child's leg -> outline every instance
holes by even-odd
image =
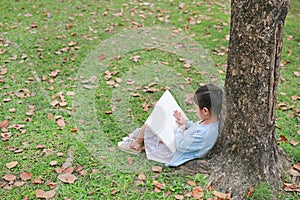
[[[137,136],[136,141],[139,145],[142,145],[144,141],[144,136],[146,127],[145,123],[141,128],[140,131]]]

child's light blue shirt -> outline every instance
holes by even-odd
[[[215,144],[218,137],[218,133],[219,121],[211,124],[199,124],[199,122],[195,123],[189,121],[187,124],[187,128],[184,132],[182,129],[178,128],[174,131],[175,137],[175,141],[176,151],[171,160],[165,165],[170,166],[176,167],[190,160],[202,157],[206,155],[212,148]]]

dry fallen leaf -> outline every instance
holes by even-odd
[[[119,191],[117,190],[112,190],[111,193],[112,195],[117,193]]]
[[[2,178],[7,181],[12,181],[16,180],[16,176],[12,174],[7,174],[2,177]]]
[[[13,162],[6,163],[7,168],[10,169],[14,168],[18,163],[18,161],[11,161]]]
[[[293,72],[296,77],[300,77],[300,72],[296,71]]]
[[[188,180],[187,183],[188,185],[192,186],[196,186],[196,182],[192,180]]]
[[[152,185],[159,189],[163,189],[167,186],[163,183],[161,183],[156,180],[153,180]]]
[[[74,171],[74,167],[70,166],[68,167],[64,169],[63,168],[63,173],[66,174],[72,174]]]
[[[146,179],[146,178],[145,174],[139,174],[138,176],[138,180],[143,181],[147,180]]]
[[[41,177],[37,177],[36,179],[32,180],[32,183],[35,184],[42,184],[44,182]]]
[[[7,128],[9,125],[9,120],[4,120],[0,122],[0,128],[3,129]]]
[[[299,142],[295,140],[291,140],[290,143],[291,144],[294,146],[296,146],[298,143]]]
[[[158,172],[159,173],[163,171],[162,167],[160,166],[153,166],[152,169],[153,172]]]
[[[231,194],[230,193],[226,194],[221,192],[215,191],[213,191],[212,194],[216,197],[222,199],[227,199],[225,200],[231,199]]]
[[[42,149],[46,147],[42,144],[40,144],[36,146],[36,149]]]
[[[193,104],[193,99],[192,99],[194,95],[193,93],[189,93],[185,94],[185,101],[186,105],[190,105]]]
[[[254,192],[254,187],[253,186],[251,187],[250,188],[247,194],[247,197],[250,198]]]
[[[175,197],[176,200],[183,200],[184,198],[184,196],[182,195],[176,194]]]
[[[39,188],[36,192],[36,197],[42,199],[49,199],[53,198],[56,194],[55,190],[51,190],[46,192],[40,189]]]
[[[21,180],[26,181],[31,179],[32,178],[32,174],[29,172],[22,172],[20,175]]]
[[[204,197],[204,193],[202,188],[200,186],[196,186],[198,187],[193,188],[192,193],[192,197],[196,199],[202,199]]]
[[[26,182],[22,181],[16,181],[13,185],[14,187],[18,187],[22,186],[26,184]]]
[[[49,182],[48,184],[49,188],[53,190],[56,186],[58,184],[54,182]]]
[[[56,122],[58,126],[62,128],[66,125],[64,119],[61,118],[56,121]]]
[[[103,54],[100,54],[98,57],[99,60],[103,60],[107,57]]]
[[[133,158],[132,157],[128,157],[128,163],[130,166],[133,162]]]
[[[55,160],[50,162],[50,166],[54,166],[58,164],[59,163]]]
[[[65,183],[72,184],[78,179],[75,175],[68,173],[66,174],[62,174],[58,176],[58,179],[61,181]]]

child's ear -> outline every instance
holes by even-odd
[[[209,109],[206,107],[205,106],[202,110],[205,114],[209,114]]]

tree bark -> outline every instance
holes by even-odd
[[[232,0],[231,5],[231,22],[227,72],[225,83],[225,99],[226,105],[223,110],[224,116],[224,120],[217,145],[214,149],[214,164],[212,177],[215,187],[226,192],[232,192],[233,199],[241,199],[250,187],[262,182],[265,182],[274,187],[279,189],[281,182],[281,176],[282,168],[285,162],[282,156],[282,152],[276,142],[275,127],[275,106],[277,98],[277,87],[279,78],[280,60],[282,45],[284,23],[289,7],[289,0],[264,0],[260,1],[248,0]]]

